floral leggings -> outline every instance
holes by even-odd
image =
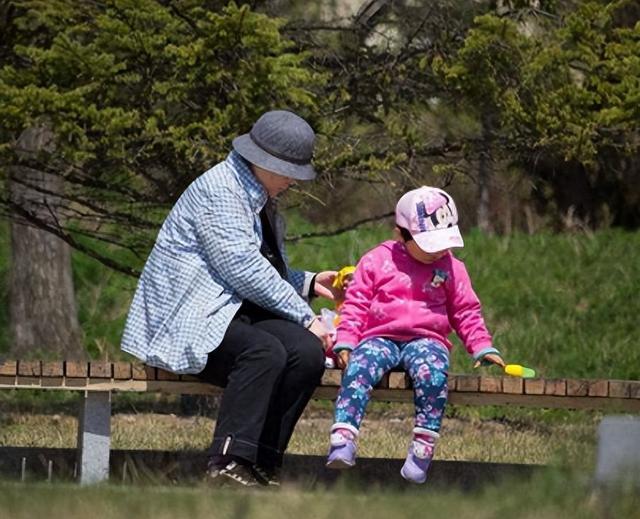
[[[401,366],[410,376],[414,389],[415,417],[415,426],[439,432],[447,399],[447,382],[449,362],[449,353],[446,347],[437,340],[424,338],[405,342],[398,342],[385,338],[373,338],[360,343],[351,355],[348,366],[343,376],[342,383],[335,406],[335,423],[348,424],[358,429],[363,419],[372,388],[379,382],[385,373],[397,366]]]

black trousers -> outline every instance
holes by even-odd
[[[206,366],[199,376],[202,380],[224,388],[210,452],[211,456],[231,456],[269,468],[281,467],[284,454],[296,424],[320,379],[324,370],[324,354],[320,340],[302,326],[284,319],[253,305],[245,303],[229,326],[221,344],[209,354]]]

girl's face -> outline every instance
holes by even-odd
[[[449,251],[449,249],[446,249],[432,253],[426,252],[419,248],[415,241],[412,240],[404,243],[410,256],[414,259],[420,262],[425,264],[429,264],[434,262],[445,256]]]
[[[414,240],[405,240],[402,236],[399,229],[396,226],[395,231],[396,240],[403,242],[410,256],[417,261],[425,264],[429,264],[434,262],[445,256],[449,251],[451,249],[446,249],[439,251],[430,253],[422,250]]]

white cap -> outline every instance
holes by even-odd
[[[444,191],[438,188],[427,186],[423,186],[406,193],[401,197],[396,206],[396,224],[408,230],[419,247],[426,252],[432,253],[455,247],[463,247],[464,243],[458,227],[458,213],[453,199]]]

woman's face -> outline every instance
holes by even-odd
[[[252,169],[255,176],[265,189],[270,198],[274,198],[278,195],[283,192],[296,183],[294,179],[271,172],[252,164]]]

